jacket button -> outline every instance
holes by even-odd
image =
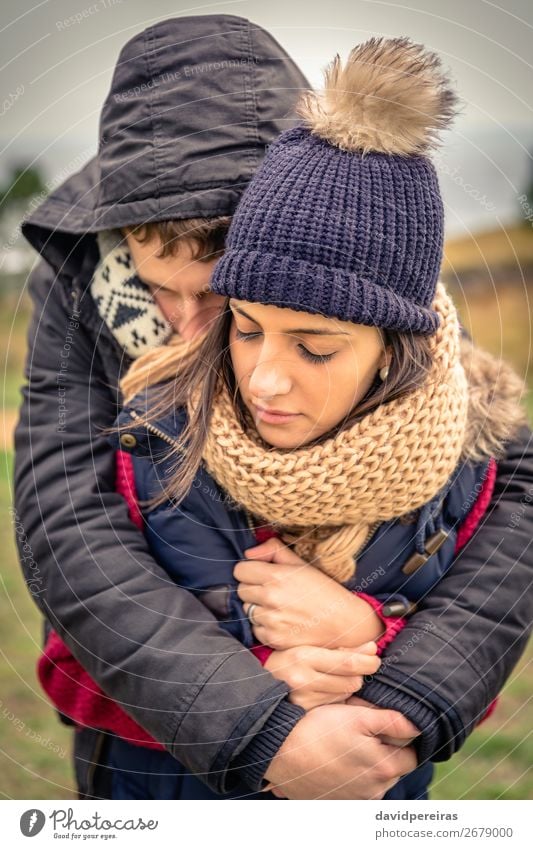
[[[137,443],[137,439],[133,434],[129,433],[123,433],[120,437],[120,443],[123,447],[127,449],[131,449],[135,447]]]

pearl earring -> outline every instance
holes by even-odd
[[[379,371],[379,375],[381,380],[384,381],[386,380],[389,374],[389,366],[383,366]]]

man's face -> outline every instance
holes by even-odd
[[[180,334],[184,339],[191,339],[199,333],[207,330],[220,313],[224,302],[224,298],[211,292],[209,286],[211,277],[218,258],[203,260],[195,259],[190,242],[181,239],[178,254],[162,258],[158,256],[162,246],[160,239],[156,237],[149,241],[141,243],[131,233],[125,232],[125,237],[135,265],[138,277],[150,287],[156,302],[176,333]]]

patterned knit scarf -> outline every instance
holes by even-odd
[[[237,420],[231,400],[225,390],[221,391],[215,404],[203,457],[210,473],[233,500],[278,529],[287,543],[291,543],[298,554],[338,581],[347,581],[354,573],[356,555],[365,541],[373,524],[395,518],[420,507],[436,496],[448,480],[461,458],[467,423],[468,385],[460,360],[459,325],[456,311],[443,286],[439,283],[433,307],[441,316],[440,328],[431,339],[433,362],[431,373],[420,388],[404,397],[382,405],[359,421],[321,444],[286,452],[267,446],[252,427],[244,433]]]
[[[90,286],[90,290],[101,317],[124,350],[132,359],[136,359],[148,351],[164,344],[170,337],[172,329],[154,299],[149,287],[138,278],[131,255],[120,232],[116,229],[98,232],[97,238],[100,254],[100,261],[95,270]]]

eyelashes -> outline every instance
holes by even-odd
[[[315,354],[309,351],[304,345],[300,343],[298,347],[303,357],[309,361],[315,363],[324,363],[332,359],[335,353],[321,355]]]
[[[303,358],[315,364],[322,364],[332,359],[336,352],[329,354],[315,354],[307,349],[302,343],[298,343],[298,348]],[[246,342],[247,341],[252,341],[260,336],[261,334],[257,332],[245,333],[241,331],[236,327],[235,328],[236,338],[240,341]]]

